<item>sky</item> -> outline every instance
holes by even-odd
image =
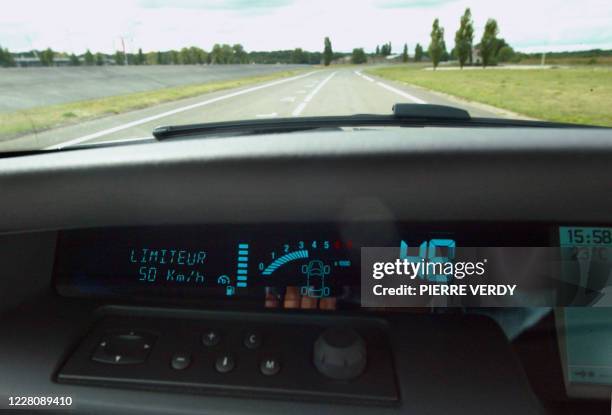
[[[122,41],[128,52],[158,50],[179,49],[186,46],[198,46],[209,51],[214,43],[242,44],[246,50],[272,50],[301,48],[314,51],[322,49],[324,36],[330,36],[334,50],[347,52],[359,46],[371,53],[379,43],[391,42],[396,53],[407,43],[411,55],[417,42],[427,47],[433,19],[438,17],[445,30],[445,38],[448,48],[452,48],[460,17],[467,6],[471,8],[475,26],[475,39],[479,41],[487,18],[495,18],[498,22],[501,36],[518,51],[531,52],[595,49],[612,49],[612,0],[471,0],[163,0],[0,0],[0,45],[13,51],[50,48],[58,51],[82,53],[87,49],[108,53],[122,49]]]

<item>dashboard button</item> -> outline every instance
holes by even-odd
[[[221,339],[221,335],[220,334],[217,330],[211,329],[206,331],[205,331],[203,335],[202,336],[202,342],[204,346],[210,347],[215,346],[220,343]]]
[[[156,339],[155,335],[149,333],[130,330],[128,331],[112,331],[107,333],[100,341],[92,356],[92,360],[103,363],[120,365],[144,363],[145,362]]]
[[[279,359],[272,357],[261,360],[260,369],[262,374],[268,376],[276,375],[280,371],[281,365]]]
[[[185,369],[189,366],[191,362],[191,358],[190,354],[182,353],[178,353],[174,355],[173,356],[171,360],[171,367],[176,370],[181,370]]]
[[[228,353],[225,353],[217,358],[215,364],[215,369],[220,373],[227,373],[233,370],[235,366],[235,361],[232,355]]]
[[[244,343],[243,341],[245,347],[252,350],[257,349],[261,346],[262,342],[262,337],[260,333],[256,331],[250,331],[245,334]]]

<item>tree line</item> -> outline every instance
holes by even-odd
[[[15,56],[38,59],[42,66],[55,66],[60,60],[65,64],[72,66],[99,66],[111,64],[122,65],[184,65],[207,64],[245,64],[249,63],[264,64],[319,64],[323,61],[330,62],[347,54],[333,52],[329,41],[329,51],[313,52],[297,48],[290,50],[264,51],[255,51],[247,52],[241,44],[215,44],[210,52],[195,46],[183,48],[179,50],[155,51],[144,52],[141,48],[135,53],[125,53],[117,50],[114,54],[100,53],[95,53],[89,50],[82,54],[71,54],[55,51],[50,48],[40,51],[35,50],[17,54],[12,53],[0,47],[0,65],[5,67],[16,66]]]
[[[297,48],[292,50],[260,51],[246,52],[242,44],[215,44],[210,51],[194,46],[176,50],[143,52],[141,48],[135,53],[125,53],[119,50],[113,54],[95,53],[88,50],[82,55],[70,54],[54,51],[50,48],[40,51],[32,51],[16,54],[0,46],[0,66],[5,67],[17,66],[15,55],[40,61],[42,66],[54,66],[61,59],[64,63],[73,66],[98,66],[110,64],[123,65],[184,65],[207,64],[244,64],[248,63],[267,64],[323,64],[327,66],[333,62],[349,56],[352,64],[366,64],[370,58],[385,58],[391,56],[393,51],[391,41],[376,46],[374,53],[368,54],[361,48],[354,48],[351,54],[333,51],[330,37],[325,37],[322,52],[317,51],[313,52]],[[413,61],[420,62],[426,59],[431,60],[435,70],[442,61],[457,60],[461,69],[466,65],[480,64],[484,66],[494,65],[500,62],[518,62],[524,59],[530,59],[541,54],[528,54],[517,52],[502,38],[498,38],[499,28],[496,19],[488,19],[482,36],[479,43],[474,44],[474,25],[469,7],[460,18],[460,25],[455,34],[455,46],[448,52],[445,41],[445,32],[438,19],[433,20],[428,49],[417,43],[414,49]],[[587,57],[612,56],[612,51],[595,49],[587,51],[549,53],[549,57]],[[405,42],[399,57],[404,64],[410,60],[408,46]]]
[[[474,24],[472,18],[471,11],[468,7],[460,19],[460,26],[455,35],[455,44],[449,53],[446,45],[444,28],[440,24],[439,19],[434,19],[430,36],[430,42],[426,50],[420,43],[416,44],[413,55],[413,61],[418,63],[428,58],[436,69],[441,61],[457,60],[462,69],[465,65],[480,64],[486,67],[501,62],[517,62],[527,55],[516,52],[503,38],[499,38],[499,28],[496,19],[488,19],[480,43],[474,44]],[[384,58],[392,55],[393,51],[391,41],[381,45],[377,45],[373,54],[367,55],[362,48],[354,48],[351,57],[351,62],[355,64],[366,63],[369,57],[374,58],[380,57]],[[410,60],[409,56],[408,45],[404,43],[401,54],[395,56],[405,63]]]

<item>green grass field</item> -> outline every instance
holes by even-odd
[[[545,64],[550,65],[612,65],[612,56],[599,56],[589,57],[575,56],[577,57],[569,56],[561,57],[547,56],[545,60]],[[535,57],[531,58],[524,58],[520,60],[519,64],[533,64],[537,65],[541,64],[541,57]]]
[[[377,76],[442,92],[472,101],[484,103],[538,119],[554,121],[608,126],[612,126],[612,67],[591,67],[520,70],[504,69],[427,71],[413,66],[402,66],[375,68],[365,71]]]
[[[187,85],[129,94],[48,106],[7,113],[0,113],[0,141],[61,126],[78,123],[87,120],[153,106],[162,103],[196,96],[212,92],[244,86],[296,75],[306,70],[293,70],[273,73],[268,75],[255,76],[223,81],[212,82],[201,84]]]

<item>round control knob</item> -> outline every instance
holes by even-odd
[[[364,340],[355,330],[346,328],[332,328],[326,330],[319,336],[314,345],[314,364],[320,373],[330,378],[338,380],[347,380],[352,379],[360,375],[365,368],[367,361],[366,345]]]

